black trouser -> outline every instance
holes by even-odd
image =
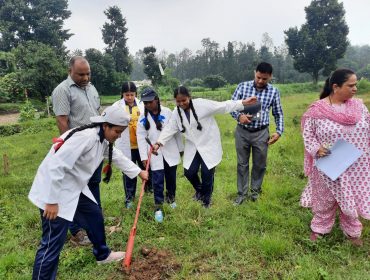
[[[190,169],[184,169],[184,174],[189,181],[190,181],[194,188],[196,192],[200,193],[202,201],[204,205],[209,205],[211,201],[212,191],[213,193],[214,178],[215,168],[208,169],[206,165],[198,152],[196,153],[193,160],[189,168]],[[201,182],[198,174],[199,168],[201,168]]]
[[[43,210],[40,210],[42,225],[42,237],[41,242],[36,254],[34,263],[32,279],[55,279],[56,277],[59,259],[59,256],[65,242],[68,228],[71,222],[59,217],[53,220],[49,220],[43,217]],[[109,255],[111,251],[106,244],[106,238],[105,234],[104,221],[101,208],[94,202],[83,194],[81,192],[73,221],[87,230],[87,234],[93,245],[93,253],[98,261],[106,259]]]
[[[136,177],[132,179],[127,176],[123,173],[123,182],[126,199],[125,202],[127,203],[134,200],[136,192],[137,181],[137,177]],[[137,149],[131,149],[131,161],[135,163],[143,170],[145,170],[145,168],[142,163],[140,156],[139,150]],[[146,184],[146,186],[150,187],[151,189],[152,184],[150,176]],[[150,169],[149,171],[149,176],[150,174]]]
[[[100,191],[100,187],[102,168],[103,162],[101,162],[101,163],[95,171],[88,183],[88,186],[99,206],[100,208],[101,206]],[[76,235],[81,229],[80,225],[74,222],[71,222],[69,228],[70,231],[72,235]]]

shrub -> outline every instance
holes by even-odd
[[[19,101],[24,99],[23,90],[22,84],[19,82],[19,78],[17,73],[13,72],[8,74],[3,77],[0,78],[0,102],[12,102]]]
[[[213,90],[215,89],[223,86],[226,85],[227,82],[226,81],[222,76],[218,75],[209,75],[204,79],[204,83],[205,85]]]
[[[35,118],[35,114],[36,110],[35,108],[29,100],[26,100],[25,104],[20,107],[20,114],[19,121],[22,122],[28,121],[30,120],[34,120]]]
[[[204,85],[204,81],[202,79],[198,78],[195,78],[191,80],[191,86],[196,87],[200,87]]]
[[[370,81],[364,78],[363,78],[359,80],[357,86],[359,95],[360,94],[365,93],[369,93],[370,91]]]
[[[5,125],[1,125],[0,128],[0,137],[4,137],[13,135],[18,133],[31,134],[36,134],[45,129],[50,130],[56,129],[55,120],[54,118],[46,118],[44,119],[36,120],[19,123],[15,124]]]

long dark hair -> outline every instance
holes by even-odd
[[[124,93],[129,92],[135,92],[137,95],[137,88],[135,84],[131,81],[127,81],[123,83],[121,89],[121,100],[123,97]]]
[[[152,114],[154,115],[153,119],[155,122],[157,130],[161,131],[163,126],[162,123],[159,118],[161,110],[160,101],[158,96],[156,96],[155,99],[156,100],[158,101],[158,113],[156,115]],[[145,108],[144,110],[144,114],[146,121],[144,126],[146,130],[149,130],[150,128],[150,124],[148,120],[148,116],[147,116],[149,111]]]
[[[198,117],[195,111],[191,97],[191,95],[187,88],[184,86],[180,86],[174,90],[174,98],[175,98],[180,94],[190,98],[189,105],[192,112],[197,123],[197,129],[201,131],[202,130],[202,126],[198,119]],[[182,127],[182,128],[181,132],[184,133],[185,132],[185,128],[183,124],[183,119],[179,106],[177,106],[178,115],[179,115]]]
[[[332,93],[333,89],[332,88],[334,84],[337,84],[340,88],[349,78],[349,77],[355,74],[355,72],[349,69],[341,68],[343,69],[338,69],[333,72],[326,80],[324,86],[320,95],[320,99],[322,99],[328,96]]]
[[[104,167],[103,173],[107,174],[103,180],[105,183],[109,183],[112,174],[112,170],[111,166],[112,162],[113,146],[113,143],[109,143],[109,145],[108,164]],[[69,138],[73,136],[74,133],[85,130],[85,129],[92,128],[100,126],[101,131],[103,128],[102,129],[103,124],[101,123],[92,123],[90,124],[84,125],[76,128],[70,131],[69,133],[64,139],[63,143],[65,143]],[[102,142],[103,138],[104,140],[104,135],[99,134]],[[108,123],[107,123],[109,127],[113,127],[115,125]],[[57,152],[57,151],[58,150],[54,151]]]

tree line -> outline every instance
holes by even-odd
[[[226,47],[221,48],[219,43],[207,38],[201,40],[201,49],[194,52],[187,48],[178,53],[157,52],[156,46],[147,46],[132,56],[127,46],[127,32],[126,21],[120,8],[116,6],[109,7],[103,11],[107,19],[102,28],[102,39],[106,46],[104,51],[93,49],[67,51],[64,42],[74,35],[63,27],[64,20],[71,16],[67,0],[0,0],[0,102],[6,102],[20,100],[26,95],[43,100],[50,95],[53,89],[67,74],[67,66],[69,58],[74,55],[84,55],[90,63],[92,74],[91,80],[101,94],[117,94],[123,80],[134,80],[151,79],[153,86],[164,86],[167,91],[181,83],[194,86],[219,87],[227,83],[233,84],[253,78],[255,66],[261,61],[270,62],[274,68],[274,82],[279,83],[306,82],[311,81],[315,83],[321,78],[326,76],[337,67],[347,67],[356,71],[359,77],[370,78],[370,46],[351,46],[347,39],[348,27],[344,19],[345,11],[342,4],[335,0],[314,0],[305,8],[306,22],[302,26],[290,28],[284,32],[286,36],[284,44],[275,47],[268,33],[263,33],[260,47],[252,42],[227,42]]]
[[[102,39],[106,45],[104,52],[96,49],[78,50],[71,51],[67,50],[64,43],[73,35],[70,31],[63,28],[64,21],[71,16],[67,0],[0,0],[0,102],[11,102],[23,99],[27,96],[42,100],[49,96],[56,85],[66,78],[69,58],[75,55],[83,55],[89,60],[92,72],[92,81],[100,92],[110,94],[119,92],[122,81],[127,80],[132,70],[132,65],[127,44],[126,31],[126,21],[117,5],[110,7],[103,11],[107,18],[102,28]]]

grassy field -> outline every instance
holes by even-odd
[[[310,103],[317,98],[317,93],[283,94],[286,131],[283,137],[269,149],[268,168],[263,185],[263,193],[260,200],[255,203],[247,202],[238,207],[233,206],[232,202],[236,194],[236,158],[233,132],[236,122],[228,115],[216,116],[222,133],[224,155],[223,160],[216,170],[213,204],[210,209],[205,209],[191,199],[194,191],[182,174],[182,166],[178,171],[177,203],[179,208],[172,210],[165,204],[165,220],[163,224],[155,223],[153,216],[153,198],[149,195],[144,196],[135,244],[134,258],[139,254],[138,249],[145,244],[171,251],[181,265],[180,271],[173,275],[171,279],[360,279],[370,279],[370,221],[364,221],[363,237],[365,245],[361,248],[354,248],[343,235],[337,224],[331,234],[315,243],[309,242],[309,224],[312,216],[310,211],[299,206],[300,195],[306,183],[303,173],[303,146],[300,134],[300,117]],[[26,198],[38,166],[50,147],[52,137],[57,136],[57,129],[46,129],[0,138],[0,148],[1,154],[7,153],[10,159],[10,175],[1,175],[0,186],[0,279],[30,279],[33,261],[40,237],[40,222],[38,210]],[[134,211],[124,209],[124,195],[120,172],[115,169],[112,182],[101,185],[102,203],[107,226],[115,225],[121,220],[122,230],[107,236],[108,245],[115,250],[124,250],[130,229],[135,215]],[[61,255],[59,266],[58,279],[125,279],[118,264],[97,266],[90,248],[75,248],[66,243]],[[362,94],[368,107],[370,107],[370,94]],[[230,91],[223,94],[230,96]]]

